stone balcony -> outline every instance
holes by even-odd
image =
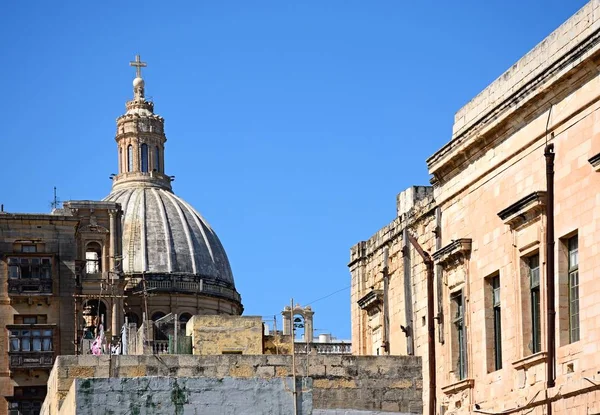
[[[45,369],[51,369],[54,362],[54,351],[47,351],[25,352],[21,351],[19,352],[9,352],[9,366],[10,370]]]
[[[38,295],[51,296],[53,293],[53,283],[52,279],[46,279],[29,278],[25,279],[8,279],[8,294],[11,296],[27,296]]]

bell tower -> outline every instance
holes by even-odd
[[[148,65],[140,60],[140,56],[136,54],[136,60],[129,63],[136,68],[136,76],[133,81],[134,98],[126,103],[126,113],[117,119],[117,126],[116,137],[118,156],[118,174],[113,177],[112,192],[128,187],[158,187],[171,191],[171,177],[164,174],[164,151],[166,139],[164,132],[164,119],[154,113],[154,103],[145,99],[145,82],[142,77],[141,68]]]

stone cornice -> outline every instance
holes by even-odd
[[[600,172],[600,153],[599,153],[592,157],[588,160],[596,172]]]
[[[441,388],[443,393],[447,395],[452,395],[463,390],[473,388],[474,384],[474,380],[470,378],[467,378]]]
[[[432,254],[435,263],[440,265],[444,265],[454,261],[466,257],[471,251],[472,239],[468,238],[462,238],[453,241],[449,244],[445,246]]]
[[[522,198],[516,202],[499,212],[498,215],[503,222],[513,228],[515,228],[533,219],[543,212],[546,201],[546,191],[536,191]]]
[[[380,305],[383,301],[383,290],[371,290],[364,296],[357,301],[357,303],[361,309],[366,310],[371,309]]]
[[[543,363],[547,361],[547,352],[543,351],[525,357],[512,362],[513,367],[517,370],[530,368],[529,367]]]
[[[120,204],[116,202],[102,201],[78,200],[71,200],[63,203],[63,207],[73,209],[105,209],[120,210]]]
[[[443,167],[449,164],[459,164],[465,160],[453,162],[457,157],[463,155],[468,148],[472,152],[472,148],[484,147],[497,138],[486,138],[482,130],[505,120],[510,111],[523,107],[524,102],[531,100],[535,94],[542,92],[542,89],[548,87],[547,83],[554,78],[556,82],[568,75],[570,69],[575,72],[574,66],[583,67],[583,60],[588,60],[587,54],[600,44],[600,29],[597,29],[577,45],[561,56],[552,63],[544,70],[517,89],[505,99],[493,106],[485,113],[471,122],[469,126],[426,160],[430,173],[436,175],[441,175],[449,169]]]

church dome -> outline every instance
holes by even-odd
[[[234,287],[234,280],[228,259],[224,249],[216,234],[202,216],[187,203],[167,189],[151,185],[149,186],[128,186],[115,189],[103,200],[120,203],[123,211],[122,234],[122,269],[125,274],[177,274],[198,275],[205,279],[213,280]]]

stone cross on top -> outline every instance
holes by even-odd
[[[130,62],[130,66],[136,67],[136,76],[137,78],[141,78],[141,68],[147,66],[147,64],[146,62],[142,62],[140,58],[140,55],[136,55],[135,60]]]

